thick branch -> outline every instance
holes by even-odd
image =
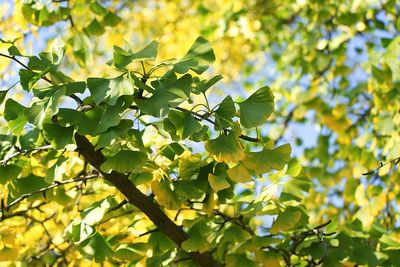
[[[90,141],[85,137],[75,133],[75,138],[78,152],[84,157],[85,161],[89,163],[94,167],[105,177],[105,179],[115,186],[128,200],[132,204],[138,208],[148,216],[148,217],[156,226],[159,229],[180,247],[183,242],[189,238],[188,234],[183,231],[182,228],[175,224],[169,217],[165,215],[160,206],[154,201],[143,193],[129,180],[127,176],[121,173],[114,171],[107,173],[101,171],[100,166],[105,160],[104,156],[100,151],[96,151]],[[220,266],[220,264],[213,259],[210,253],[201,253],[193,252],[189,254],[193,261],[197,263],[201,266],[205,266],[209,267],[214,266]]]

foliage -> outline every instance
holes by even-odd
[[[0,195],[1,199],[0,260],[11,264],[18,262],[30,265],[88,265],[92,262],[149,266],[260,266],[398,266],[400,257],[398,165],[399,161],[399,108],[400,5],[395,1],[277,1],[86,1],[82,0],[48,1],[27,0],[3,2],[0,41],[1,112],[0,129]],[[239,83],[242,90],[233,90]]]

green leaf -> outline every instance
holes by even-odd
[[[120,244],[117,248],[115,253],[115,257],[122,260],[127,260],[131,263],[135,263],[146,257],[146,253],[148,249],[148,244],[146,243],[134,243],[130,244]]]
[[[228,229],[225,230],[223,234],[222,241],[227,242],[243,242],[251,238],[251,235],[246,231],[239,227],[235,225],[231,225]]]
[[[109,79],[99,78],[88,78],[87,81],[87,85],[93,99],[93,100],[96,104],[97,105],[101,103],[109,94],[108,93],[110,89],[109,90],[110,81]]]
[[[181,74],[185,73],[190,69],[191,69],[198,74],[200,74],[207,70],[209,65],[215,61],[215,57],[214,53],[210,44],[207,40],[202,37],[198,37],[186,55],[174,64],[174,71]]]
[[[97,149],[101,149],[99,148],[105,147],[111,144],[113,140],[117,139],[118,138],[126,138],[128,135],[128,130],[132,128],[133,124],[132,120],[125,119],[121,119],[119,124],[116,126],[108,128],[108,130],[100,135],[95,147]]]
[[[101,170],[107,173],[111,172],[112,170],[123,173],[130,172],[139,172],[147,161],[147,156],[144,152],[125,150],[121,150],[115,155],[109,158],[100,166]]]
[[[102,25],[107,26],[113,27],[117,25],[121,22],[121,18],[117,15],[114,13],[110,11],[108,11],[106,15],[103,18],[101,22]]]
[[[244,164],[240,162],[240,163],[235,166],[234,167],[227,170],[227,173],[230,179],[236,182],[243,183],[251,180],[251,176],[249,172],[249,171]]]
[[[216,111],[215,112],[217,118],[217,122],[222,128],[226,128],[230,127],[233,122],[232,123],[232,118],[234,117],[236,113],[236,109],[234,105],[234,103],[231,97],[227,96],[219,105]],[[220,129],[220,127],[216,127],[216,131]]]
[[[61,85],[56,85],[47,87],[39,88],[33,88],[32,91],[35,96],[41,99],[43,99],[46,97],[51,97],[55,93],[60,90],[64,93],[65,91],[65,95],[70,95],[78,93],[84,93],[84,92],[86,88],[86,83],[84,82],[71,82],[73,83],[69,83]]]
[[[8,201],[10,202],[24,194],[30,193],[46,187],[49,185],[45,180],[43,177],[39,177],[32,174],[29,175],[29,176],[13,180],[11,185],[9,186],[10,196],[8,197]],[[32,196],[35,197],[39,197],[37,196]]]
[[[227,261],[226,267],[239,267],[243,266],[250,267],[254,267],[258,266],[255,262],[251,260],[244,254],[229,254],[227,255],[226,256],[226,263]]]
[[[118,126],[121,120],[120,112],[121,114],[124,109],[118,104],[122,104],[121,103],[114,105],[107,105],[105,110],[102,116],[96,129],[96,132],[101,133],[106,131],[111,127]]]
[[[209,249],[210,245],[207,241],[206,236],[202,233],[206,233],[210,230],[205,220],[203,219],[199,219],[195,221],[194,221],[190,228],[188,232],[190,237],[182,243],[182,247],[185,251],[190,252],[192,252],[197,251],[201,253],[206,251]]]
[[[209,136],[208,133],[209,127],[206,125],[202,125],[202,129],[200,131],[193,134],[189,137],[189,139],[195,142],[203,142],[209,140]]]
[[[293,228],[300,220],[302,216],[301,210],[291,209],[288,208],[285,212],[280,212],[277,218],[272,225],[271,230],[270,229],[271,234],[277,234],[280,232],[285,232]]]
[[[202,197],[204,193],[198,186],[197,181],[193,180],[178,180],[178,181],[174,183],[175,191],[177,194],[182,196],[187,199],[198,199]]]
[[[141,172],[143,173],[132,173],[129,177],[130,180],[136,185],[145,184],[152,181],[153,179],[153,174],[151,173],[145,172]]]
[[[210,245],[203,236],[199,235],[193,235],[191,236],[181,244],[183,250],[184,250],[188,252],[193,252],[197,251],[201,253],[206,252],[210,247]]]
[[[0,184],[3,184],[3,186],[6,182],[15,178],[19,175],[21,171],[21,167],[14,165],[0,165]]]
[[[113,57],[115,66],[119,69],[123,69],[124,68],[129,64],[134,61],[138,61],[138,60],[142,61],[147,60],[155,60],[157,53],[159,43],[156,41],[152,41],[151,43],[141,50],[135,53],[134,53],[130,50],[125,50],[117,46],[114,46],[114,48]]]
[[[174,142],[172,143],[171,143],[162,147],[160,151],[161,151],[161,154],[170,160],[173,161],[176,155],[181,155],[185,150],[179,143],[175,142]]]
[[[42,100],[37,101],[32,104],[32,106],[25,110],[25,115],[30,123],[34,124],[36,126],[40,129],[42,128],[42,123],[46,116],[50,117],[58,113],[59,109],[59,105],[60,99],[65,93],[65,87],[62,87],[59,91],[55,91],[53,95]]]
[[[272,251],[266,251],[258,250],[260,251],[256,251],[256,256],[257,262],[261,263],[263,266],[274,267],[281,267],[280,259],[281,260],[282,260],[282,256],[277,252],[270,250]]]
[[[254,171],[258,173],[265,173],[271,170],[271,169],[280,170],[289,162],[290,158],[291,150],[291,146],[288,144],[284,144],[272,150],[266,149],[261,150],[263,151],[257,152],[248,152],[244,160],[243,159],[243,164],[249,169]]]
[[[73,144],[73,134],[74,128],[72,127],[62,127],[57,124],[53,123],[44,123],[43,126],[43,134],[46,140],[48,140],[51,144],[54,149],[62,149],[69,144]]]
[[[87,224],[83,221],[75,219],[75,220],[70,223],[65,230],[65,235],[76,244],[79,244],[85,241],[90,238],[96,234],[95,228],[92,226]]]
[[[242,160],[245,156],[242,145],[240,143],[237,136],[231,131],[228,135],[222,134],[218,138],[207,141],[205,147],[208,152],[219,162],[236,162]]]
[[[134,95],[134,84],[132,80],[123,76],[111,79],[95,78],[88,78],[87,83],[88,88],[92,96],[94,102],[98,105],[105,100],[108,99],[108,103],[111,105],[116,105],[117,100],[120,96],[129,95]]]
[[[5,91],[0,91],[0,106],[2,104],[8,92],[8,90],[3,90]]]
[[[84,31],[90,35],[99,36],[106,32],[104,28],[97,20],[98,19],[94,19],[85,27]]]
[[[106,15],[107,9],[105,8],[99,3],[95,1],[91,1],[93,2],[90,2],[89,6],[92,11],[96,14],[102,16]]]
[[[175,210],[179,209],[182,203],[178,195],[172,190],[172,186],[170,182],[163,178],[164,179],[153,181],[151,185],[152,192],[156,195],[157,199],[157,202],[168,209]]]
[[[311,182],[309,178],[305,177],[296,177],[284,182],[282,188],[282,192],[279,199],[282,202],[291,200],[300,201],[304,197],[305,193],[309,191],[311,184]]]
[[[81,214],[82,221],[87,224],[93,226],[100,222],[103,218],[106,213],[111,207],[116,206],[117,202],[116,204],[115,198],[111,197],[108,197],[103,200],[99,201],[98,201],[94,203],[84,210]]]
[[[89,242],[79,249],[82,251],[86,258],[93,259],[97,262],[102,262],[106,259],[114,254],[113,250],[109,244],[99,233],[95,233],[94,235],[90,237]]]
[[[96,130],[98,126],[99,122],[104,111],[100,107],[96,106],[95,107],[83,113],[72,109],[67,109],[61,108],[57,116],[59,124],[64,127],[74,126],[78,133],[82,135],[89,135],[96,136],[97,134]]]
[[[230,186],[229,182],[226,179],[223,175],[215,175],[210,173],[208,176],[208,180],[212,189],[215,191],[218,191],[229,188]]]
[[[203,93],[205,93],[209,88],[215,84],[224,77],[220,75],[216,75],[218,76],[215,76],[209,80],[204,80],[197,82],[194,89],[194,93],[198,94]]]
[[[177,135],[183,140],[187,138],[193,134],[200,131],[202,129],[202,125],[188,112],[183,112],[171,110],[168,114],[168,118],[172,123],[175,127],[176,131],[176,135]]]
[[[244,128],[250,128],[255,127],[261,125],[266,122],[267,118],[274,112],[274,98],[273,94],[271,90],[268,86],[266,86],[259,89],[247,99],[239,104],[240,108],[240,122]]]
[[[400,242],[396,241],[388,235],[382,235],[382,236],[379,240],[382,245],[384,250],[395,250],[399,251],[400,249]]]
[[[175,107],[184,101],[188,100],[191,92],[192,76],[187,74],[179,78],[179,79],[172,82],[166,83],[159,82],[158,86],[155,87],[155,92],[150,98],[146,99],[135,99],[135,101],[143,113],[157,117],[162,117],[166,115],[168,111],[170,106]]]
[[[8,122],[8,126],[11,131],[16,135],[20,135],[22,132],[27,122],[27,119],[24,112],[25,112],[26,108],[17,102],[10,98],[6,100],[4,112],[4,117]]]
[[[13,45],[9,47],[8,50],[9,54],[13,56],[22,56],[22,55],[18,49],[15,45]]]
[[[179,157],[178,165],[178,169],[179,177],[182,179],[189,179],[197,173],[199,168],[201,167],[202,162],[201,158],[203,157],[199,154],[192,154],[188,156],[183,156]]]

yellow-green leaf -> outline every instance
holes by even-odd
[[[258,152],[249,152],[246,157],[243,161],[244,165],[249,169],[253,170],[258,173],[264,173],[270,171],[271,169],[280,170],[289,162],[290,158],[291,151],[291,147],[288,143],[278,147],[272,150],[264,149]]]
[[[217,138],[208,141],[205,146],[206,150],[219,162],[236,162],[242,160],[245,156],[243,148],[235,134],[231,131],[228,135],[222,134]]]

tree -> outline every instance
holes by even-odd
[[[1,35],[0,68],[1,86],[0,157],[1,219],[0,260],[38,265],[82,265],[94,262],[112,265],[175,266],[295,266],[398,266],[400,257],[398,164],[400,153],[398,148],[400,51],[399,3],[395,1],[372,2],[322,1],[133,1],[31,1],[4,2],[4,16],[0,23]],[[233,90],[238,82],[242,84],[241,90]]]

